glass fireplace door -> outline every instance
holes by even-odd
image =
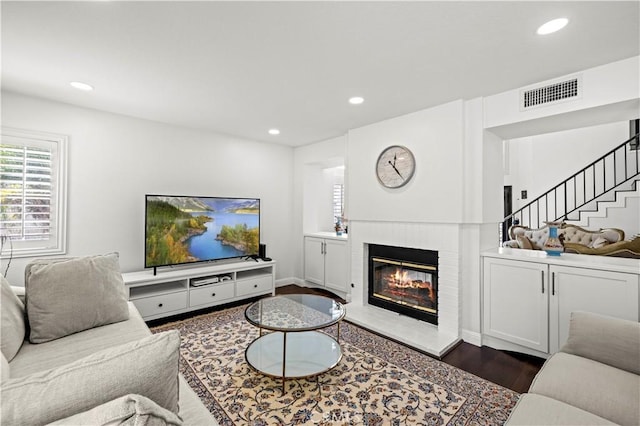
[[[437,310],[437,293],[436,282],[433,275],[438,269],[432,266],[373,257],[373,292],[370,296],[388,302],[435,314]]]

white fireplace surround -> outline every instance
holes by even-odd
[[[351,281],[354,286],[351,291],[351,301],[347,306],[347,320],[393,339],[407,344],[435,356],[440,357],[460,341],[460,273],[459,224],[449,224],[377,222],[351,220],[349,236],[351,247]],[[368,305],[368,286],[367,265],[369,244],[378,244],[401,247],[406,247],[439,251],[438,278],[438,305],[439,317],[437,326],[373,306]]]

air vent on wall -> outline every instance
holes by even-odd
[[[573,100],[579,98],[581,94],[581,78],[578,76],[556,83],[532,89],[521,91],[521,109],[528,109],[534,107],[557,103],[561,101]]]

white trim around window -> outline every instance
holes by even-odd
[[[67,159],[68,137],[63,135],[2,127],[2,137],[0,155],[0,234],[11,239],[12,253],[3,252],[1,257],[29,257],[45,255],[57,255],[66,253],[67,193]]]

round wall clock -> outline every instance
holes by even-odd
[[[378,158],[376,166],[376,175],[380,183],[387,188],[398,188],[403,186],[409,182],[413,176],[415,171],[415,159],[411,151],[406,147],[398,145],[392,145],[383,150]]]

